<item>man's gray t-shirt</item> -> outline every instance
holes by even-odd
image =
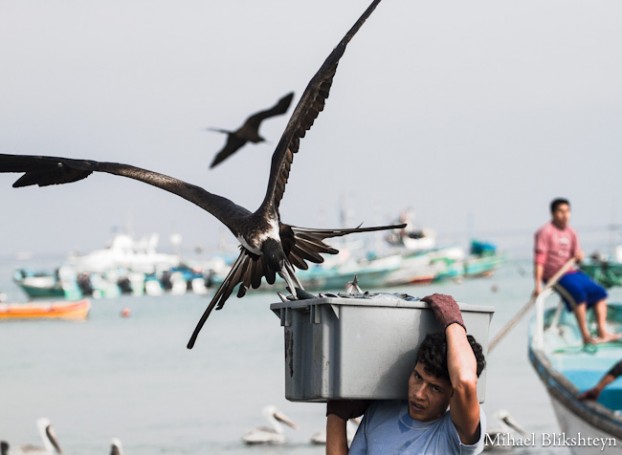
[[[408,413],[407,403],[403,401],[378,401],[370,405],[351,445],[349,455],[378,455],[441,454],[445,455],[456,454],[478,454],[483,451],[486,420],[483,411],[480,407],[480,438],[475,444],[467,445],[461,443],[459,436],[448,411],[441,417],[433,421],[423,422],[412,419]]]

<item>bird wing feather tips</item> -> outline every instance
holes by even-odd
[[[406,226],[404,223],[399,225],[391,225],[367,227],[363,228],[359,226],[355,228],[331,229],[319,229],[282,225],[281,228],[281,237],[284,250],[290,261],[294,266],[300,269],[306,270],[309,267],[305,261],[316,263],[322,263],[325,259],[319,254],[336,254],[340,251],[323,242],[325,239],[344,236],[353,233],[371,232],[381,230],[400,229]]]
[[[338,63],[344,52],[347,45],[376,7],[381,0],[374,0],[346,34],[326,59],[307,86],[296,106],[273,154],[267,191],[262,205],[259,210],[267,211],[277,209],[283,196],[289,175],[294,153],[298,153],[300,140],[311,127],[319,114],[324,108],[326,99],[328,98],[333,79],[336,73]]]
[[[67,160],[63,158],[21,155],[2,155],[0,172],[22,172],[26,173],[13,184],[14,188],[24,187],[32,185],[45,186],[75,182],[83,179],[89,176],[93,171],[89,162],[85,160]]]

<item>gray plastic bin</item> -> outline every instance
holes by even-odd
[[[365,299],[362,295],[351,298],[343,296],[291,301],[272,304],[270,307],[280,319],[284,328],[285,350],[285,398],[291,401],[320,402],[330,399],[405,399],[407,395],[407,382],[413,367],[417,348],[427,333],[442,330],[427,304],[408,296],[404,298],[394,294],[374,294]],[[493,307],[459,304],[468,333],[474,336],[487,354],[489,325],[494,311]],[[485,397],[486,369],[478,380],[478,397],[482,403]]]

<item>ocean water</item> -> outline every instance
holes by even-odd
[[[309,444],[310,436],[324,427],[324,404],[289,403],[284,397],[283,335],[278,319],[269,309],[269,304],[279,300],[274,292],[250,293],[243,299],[231,298],[224,309],[210,317],[193,350],[184,348],[189,336],[208,301],[208,297],[195,295],[150,297],[124,297],[112,300],[95,300],[88,321],[79,323],[56,321],[8,322],[0,323],[0,438],[15,444],[40,443],[34,420],[43,416],[50,418],[65,453],[84,455],[108,454],[111,437],[121,438],[127,455],[192,454],[323,454],[325,448]],[[557,425],[545,391],[527,359],[527,321],[526,317],[501,343],[489,357],[485,409],[491,427],[499,426],[494,417],[495,410],[506,409],[528,431],[536,434],[558,432]],[[461,302],[494,306],[496,310],[490,332],[492,336],[528,299],[532,285],[530,264],[525,262],[508,262],[490,278],[391,289],[420,297],[435,292],[449,293]],[[240,438],[248,429],[265,424],[260,410],[267,404],[274,404],[299,425],[297,430],[285,429],[287,442],[279,447],[246,447]],[[26,300],[10,279],[15,261],[3,260],[0,264],[0,290],[8,294],[9,300]],[[566,448],[545,449],[518,449],[513,453],[569,453]],[[131,318],[121,318],[120,313],[123,308],[131,309]],[[614,290],[611,297],[620,300],[620,291]]]

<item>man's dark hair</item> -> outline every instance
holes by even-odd
[[[550,202],[550,209],[551,213],[553,213],[557,210],[560,205],[565,205],[563,204],[570,206],[570,203],[568,199],[562,198],[557,198]]]
[[[449,373],[447,363],[447,342],[445,333],[440,332],[428,334],[419,347],[417,354],[416,362],[422,363],[425,371],[430,374],[439,378],[449,380]],[[486,361],[484,356],[482,347],[475,339],[472,335],[466,335],[475,356],[477,364],[477,376],[479,377],[486,365]]]

